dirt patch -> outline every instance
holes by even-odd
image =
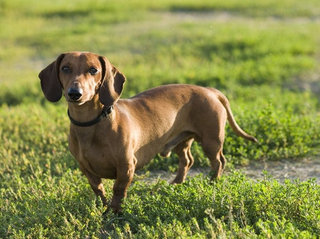
[[[254,21],[273,22],[286,22],[300,24],[307,23],[311,22],[316,23],[320,22],[320,16],[306,17],[299,16],[295,17],[279,17],[275,16],[261,17],[255,17],[247,15],[243,15],[230,11],[186,11],[180,10],[182,11],[175,11],[161,12],[157,14],[162,18],[167,20],[170,19],[170,22],[182,22],[209,21],[222,22],[237,21],[241,20],[245,21],[249,21],[256,20]]]
[[[237,169],[245,173],[249,177],[256,179],[260,179],[264,177],[264,171],[266,171],[274,178],[280,181],[284,181],[285,179],[289,179],[293,180],[298,178],[303,181],[313,178],[315,178],[318,184],[320,181],[320,159],[311,159],[293,160],[283,159],[285,160],[273,161],[267,161],[251,162],[248,166],[242,167],[238,167]]]
[[[287,159],[276,161],[257,161],[251,162],[246,166],[236,167],[235,169],[240,171],[244,173],[248,177],[256,180],[265,178],[265,171],[273,178],[282,182],[286,179],[294,180],[299,178],[301,181],[305,181],[309,179],[314,178],[319,185],[320,183],[320,158],[316,159],[311,159],[291,160]],[[175,173],[159,170],[144,174],[138,174],[142,179],[148,182],[154,182],[160,179],[170,182],[174,179]],[[189,170],[188,177],[192,177],[202,173],[206,175],[210,172],[210,168],[197,168]],[[226,174],[230,173],[230,171],[226,170]]]

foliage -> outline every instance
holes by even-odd
[[[96,201],[92,194],[90,189],[78,170],[68,170],[60,177],[53,177],[48,174],[33,174],[28,181],[24,181],[15,174],[15,188],[1,189],[2,211],[2,216],[0,220],[2,227],[0,232],[2,236],[16,238],[72,237],[111,238],[160,238],[193,237],[206,238],[227,237],[256,238],[258,234],[260,238],[283,237],[295,237],[314,238],[320,233],[320,207],[319,200],[320,190],[319,185],[312,180],[304,182],[287,180],[282,184],[266,175],[265,179],[255,182],[237,172],[233,172],[229,175],[216,182],[212,182],[206,177],[200,175],[189,180],[185,184],[173,186],[161,180],[151,184],[144,182],[135,182],[129,190],[129,195],[124,204],[122,215],[116,215],[110,212],[102,217],[102,206],[100,201]],[[111,187],[106,191],[110,195]]]

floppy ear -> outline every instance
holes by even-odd
[[[102,80],[101,85],[99,91],[99,99],[102,104],[106,106],[110,106],[116,103],[117,100],[119,99],[123,89],[123,85],[124,85],[126,79],[124,75],[119,71],[104,57],[100,56],[99,58],[102,68]]]
[[[61,54],[57,59],[57,60],[53,62],[41,71],[38,76],[40,78],[41,82],[41,87],[43,92],[45,96],[49,101],[54,102],[59,101],[62,96],[62,92],[61,85],[60,83],[58,73],[59,75],[59,67],[62,60],[65,54]]]

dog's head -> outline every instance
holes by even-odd
[[[126,79],[124,75],[120,72],[109,62],[107,58],[92,53],[84,52],[72,52],[61,54],[58,58],[39,73],[39,77],[41,81],[41,87],[44,94],[47,99],[52,102],[55,102],[61,99],[63,93],[67,101],[76,104],[81,105],[93,99],[94,96],[98,94],[101,103],[106,106],[111,106],[118,100],[122,92],[124,83]]]

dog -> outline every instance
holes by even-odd
[[[234,118],[227,98],[219,91],[213,88],[207,88],[193,85],[181,84],[164,85],[148,90],[128,99],[119,99],[121,95],[126,78],[107,58],[90,52],[68,52],[61,55],[39,73],[42,91],[47,99],[52,102],[58,102],[63,94],[68,104],[68,115],[70,119],[69,148],[72,154],[78,162],[80,169],[87,178],[95,194],[101,197],[104,206],[108,206],[104,187],[102,183],[102,178],[115,179],[112,199],[109,206],[117,213],[121,211],[121,204],[127,193],[127,189],[133,178],[135,171],[141,168],[159,153],[164,157],[168,157],[172,151],[178,155],[179,163],[177,174],[172,183],[182,183],[194,161],[190,149],[194,140],[200,143],[206,156],[209,158],[214,178],[220,177],[226,164],[226,160],[223,154],[223,145],[225,133],[225,125],[227,120],[236,134],[250,141],[257,142],[256,138],[248,134],[239,127]]]

